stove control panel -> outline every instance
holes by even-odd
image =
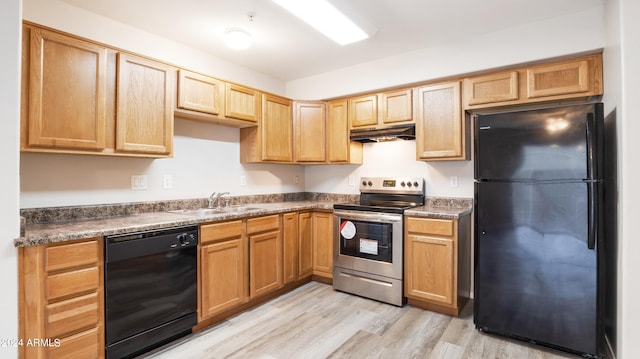
[[[410,177],[404,178],[374,177],[362,177],[360,183],[360,193],[391,193],[414,194],[425,194],[425,182],[424,178],[417,178],[419,177],[412,178]]]

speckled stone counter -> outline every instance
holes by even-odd
[[[252,208],[245,211],[202,214],[195,212],[187,212],[175,213],[170,211],[181,209],[193,209],[206,207],[206,199],[199,199],[158,202],[70,207],[62,207],[39,209],[25,209],[21,211],[22,234],[20,238],[14,240],[14,246],[19,247],[55,243],[71,240],[190,225],[297,211],[312,210],[333,210],[333,203],[352,202],[357,201],[358,195],[342,195],[311,193],[301,194],[267,195],[236,197],[230,197],[230,205],[245,205]],[[426,205],[405,211],[406,215],[445,218],[458,218],[472,211],[472,199],[426,198]]]
[[[473,200],[464,198],[443,198],[439,197],[437,198],[427,197],[425,200],[425,205],[406,210],[404,215],[416,217],[424,217],[450,219],[457,219],[471,213],[473,209]]]

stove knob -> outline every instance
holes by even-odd
[[[418,187],[419,185],[420,184],[416,181],[413,183],[415,187]]]
[[[365,182],[364,180],[362,183],[362,186],[366,186],[367,184],[366,180]]]
[[[403,187],[407,186],[406,185],[406,184],[403,180],[401,183],[402,188]]]
[[[410,187],[412,186],[412,183],[411,182],[407,182],[407,186]]]
[[[368,186],[372,186],[374,184],[370,181],[368,181],[367,184]]]

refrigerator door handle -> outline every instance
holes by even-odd
[[[588,249],[595,249],[596,239],[598,231],[598,224],[596,216],[599,210],[598,205],[598,195],[597,191],[598,189],[597,182],[587,182],[588,190],[588,224],[587,243]]]
[[[597,159],[596,155],[595,148],[597,144],[596,133],[596,125],[594,113],[588,113],[586,121],[587,151],[587,177],[590,181],[596,179],[596,172],[597,174],[596,163]]]

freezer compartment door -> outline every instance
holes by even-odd
[[[600,132],[598,128],[602,121],[598,104],[562,107],[531,111],[524,111],[478,116],[475,123],[476,139],[476,152],[475,173],[476,179],[495,180],[573,180],[592,179],[597,166],[596,162],[598,158]],[[591,122],[588,130],[588,118]]]
[[[596,251],[588,248],[588,186],[584,183],[505,183],[485,182],[476,184],[476,213],[475,306],[474,321],[477,327],[490,331],[526,339],[583,353],[596,354],[597,338],[597,268]]]

